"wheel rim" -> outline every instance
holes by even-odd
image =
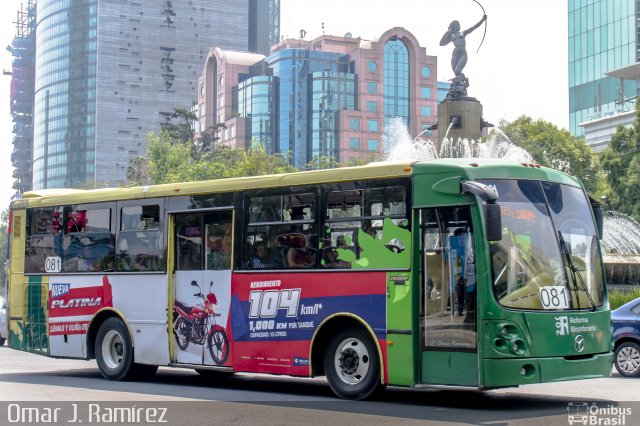
[[[187,340],[188,340],[186,336],[186,324],[180,319],[178,322],[175,332],[177,342],[179,347],[183,349],[185,349],[188,342]]]
[[[225,352],[226,348],[224,348],[224,340],[221,332],[216,330],[217,331],[213,331],[212,338],[212,344],[211,346],[212,352],[215,356],[212,355],[215,361],[219,361],[223,359]]]
[[[367,376],[370,365],[370,356],[366,346],[361,340],[354,338],[350,338],[343,340],[338,346],[334,358],[334,362],[335,370],[339,378],[345,383],[351,385],[355,385],[361,383]]]
[[[617,364],[624,373],[629,374],[635,374],[640,367],[640,352],[633,347],[627,346],[621,349],[618,353],[617,358]]]
[[[111,369],[115,369],[119,367],[124,358],[125,352],[123,340],[121,334],[114,330],[109,330],[105,335],[102,342],[102,354],[103,360],[107,367]]]

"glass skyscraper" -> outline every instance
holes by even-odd
[[[198,76],[211,45],[242,51],[261,49],[264,54],[279,38],[279,0],[194,0],[190,1],[118,2],[107,0],[39,0],[37,4],[33,179],[34,188],[74,187],[95,184],[112,186],[124,182],[129,160],[143,153],[147,132],[160,130],[175,108],[190,108],[196,96]]]
[[[98,0],[81,2],[67,1],[38,1],[37,8],[36,80],[34,138],[34,188],[71,186],[80,186],[88,181],[88,176],[92,177],[95,170],[96,89],[97,29]]]
[[[354,105],[354,89],[353,75],[349,78],[346,73],[348,66],[348,55],[299,48],[297,49],[283,49],[275,52],[264,60],[279,82],[277,102],[278,120],[276,152],[291,153],[296,166],[309,162],[315,156],[337,156],[334,132],[331,130],[336,128],[335,114],[339,109]],[[346,83],[349,79],[351,84]]]
[[[338,111],[343,110],[353,110],[355,106],[355,75],[350,73],[326,70],[312,73],[308,78],[308,86],[310,95],[308,109],[307,158],[332,157],[339,158],[339,144],[337,138],[338,122]]]
[[[625,100],[636,96],[636,84],[632,81],[623,81],[604,75],[608,72],[638,62],[638,17],[637,2],[633,0],[568,0],[569,107],[569,123],[571,133],[578,136],[583,135],[583,130],[578,124],[613,114],[634,106]]]
[[[274,114],[273,105],[277,88],[274,83],[274,77],[258,75],[247,79],[239,83],[237,88],[238,106],[237,111],[239,116],[246,119],[247,127],[245,144],[244,148],[247,149],[258,144],[263,146],[271,154],[277,151],[277,147],[274,146],[275,137]]]

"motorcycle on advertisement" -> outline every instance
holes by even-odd
[[[174,306],[174,334],[178,347],[182,350],[186,350],[190,343],[198,345],[204,345],[206,339],[209,352],[214,362],[218,365],[223,365],[227,360],[229,353],[229,340],[226,331],[224,327],[216,323],[216,318],[222,315],[214,310],[214,306],[217,305],[217,299],[215,295],[211,290],[214,282],[210,282],[209,293],[205,296],[197,282],[193,280],[190,285],[197,287],[199,291],[193,295],[202,299],[204,303],[193,306],[187,306],[175,299]]]

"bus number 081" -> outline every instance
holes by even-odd
[[[61,258],[57,256],[53,256],[51,257],[47,257],[45,260],[45,272],[50,273],[56,273],[61,271]]]
[[[565,309],[569,308],[569,302],[565,286],[546,286],[539,289],[540,297],[541,302],[544,309]]]

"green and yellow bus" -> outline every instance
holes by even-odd
[[[99,190],[46,190],[29,192],[10,206],[9,347],[58,358],[96,359],[101,375],[112,380],[149,377],[161,366],[191,368],[208,377],[239,372],[263,373],[304,377],[325,376],[333,391],[342,398],[363,399],[387,385],[413,387],[445,386],[484,389],[608,376],[612,365],[610,313],[607,302],[600,247],[601,211],[577,179],[545,167],[486,159],[445,159],[425,162],[386,162],[356,167],[254,177]]]

